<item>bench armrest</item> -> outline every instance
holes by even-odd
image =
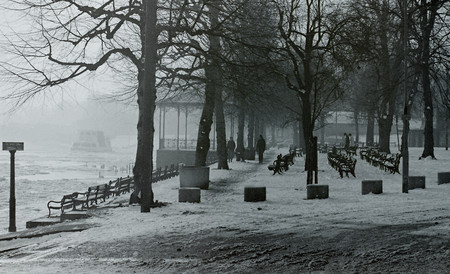
[[[59,205],[60,208],[62,203],[60,202],[62,201],[54,201],[52,200],[47,203],[47,207],[49,208],[51,204],[55,204]]]

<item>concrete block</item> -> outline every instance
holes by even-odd
[[[442,184],[450,183],[450,172],[439,172],[438,175],[438,183],[439,185]]]
[[[197,187],[201,189],[208,189],[209,187],[209,179],[210,169],[209,167],[201,166],[184,166],[180,169],[179,173],[180,185],[181,188],[188,187]]]
[[[410,190],[418,188],[420,188],[424,189],[425,187],[425,180],[426,182],[425,176],[409,176],[408,179],[408,189]]]
[[[200,203],[201,195],[201,193],[200,188],[194,187],[183,187],[179,189],[179,202],[185,202],[196,203]]]
[[[87,211],[82,211],[75,210],[71,211],[65,212],[60,216],[60,221],[63,222],[66,220],[74,220],[86,218],[90,217],[90,216]]]
[[[244,201],[249,202],[255,202],[262,201],[266,201],[266,187],[253,187],[249,186],[244,188]]]
[[[379,194],[383,193],[382,184],[382,180],[363,180],[362,183],[362,195],[368,194],[371,193],[375,194]]]
[[[329,198],[329,187],[328,185],[310,184],[311,185],[307,185],[307,199],[325,199]]]

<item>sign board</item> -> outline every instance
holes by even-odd
[[[3,142],[3,150],[13,151],[11,150],[19,151],[23,151],[24,149],[24,143],[22,142]]]

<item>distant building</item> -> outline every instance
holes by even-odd
[[[72,151],[97,152],[112,152],[111,144],[109,139],[105,137],[103,131],[84,130],[79,132],[78,140],[74,142],[71,148]]]

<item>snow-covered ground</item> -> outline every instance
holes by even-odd
[[[338,173],[327,164],[325,154],[319,154],[319,183],[329,185],[331,198],[322,200],[306,200],[306,175],[303,171],[303,158],[296,158],[295,166],[281,175],[273,175],[266,169],[278,153],[288,153],[282,150],[271,150],[266,153],[265,163],[261,165],[254,161],[230,163],[231,170],[218,170],[211,166],[210,189],[201,191],[201,204],[178,203],[179,178],[173,178],[153,185],[156,200],[170,203],[164,207],[152,209],[150,213],[140,213],[140,206],[126,206],[128,195],[111,199],[100,208],[93,211],[94,217],[69,224],[76,226],[93,226],[80,232],[62,233],[36,238],[0,241],[0,273],[92,273],[107,272],[130,273],[213,273],[217,272],[240,273],[294,273],[316,271],[320,273],[405,273],[450,273],[450,184],[437,185],[437,172],[450,171],[450,152],[437,148],[435,153],[438,160],[418,160],[421,149],[410,148],[410,175],[426,175],[426,188],[412,190],[407,194],[401,193],[401,174],[393,175],[371,166],[357,158],[356,172],[357,178],[340,178]],[[254,203],[244,202],[244,187],[250,185],[267,187],[267,201]],[[383,194],[361,195],[361,181],[367,179],[383,179]],[[57,182],[51,188],[53,198],[58,195]],[[36,196],[42,195],[38,189],[32,188]],[[0,215],[5,219],[7,211],[1,210]],[[32,202],[25,210],[32,211]],[[34,185],[35,181],[28,181],[28,185]],[[6,182],[0,182],[4,190]],[[35,217],[42,215],[39,210]],[[45,203],[38,206],[45,208]]]

